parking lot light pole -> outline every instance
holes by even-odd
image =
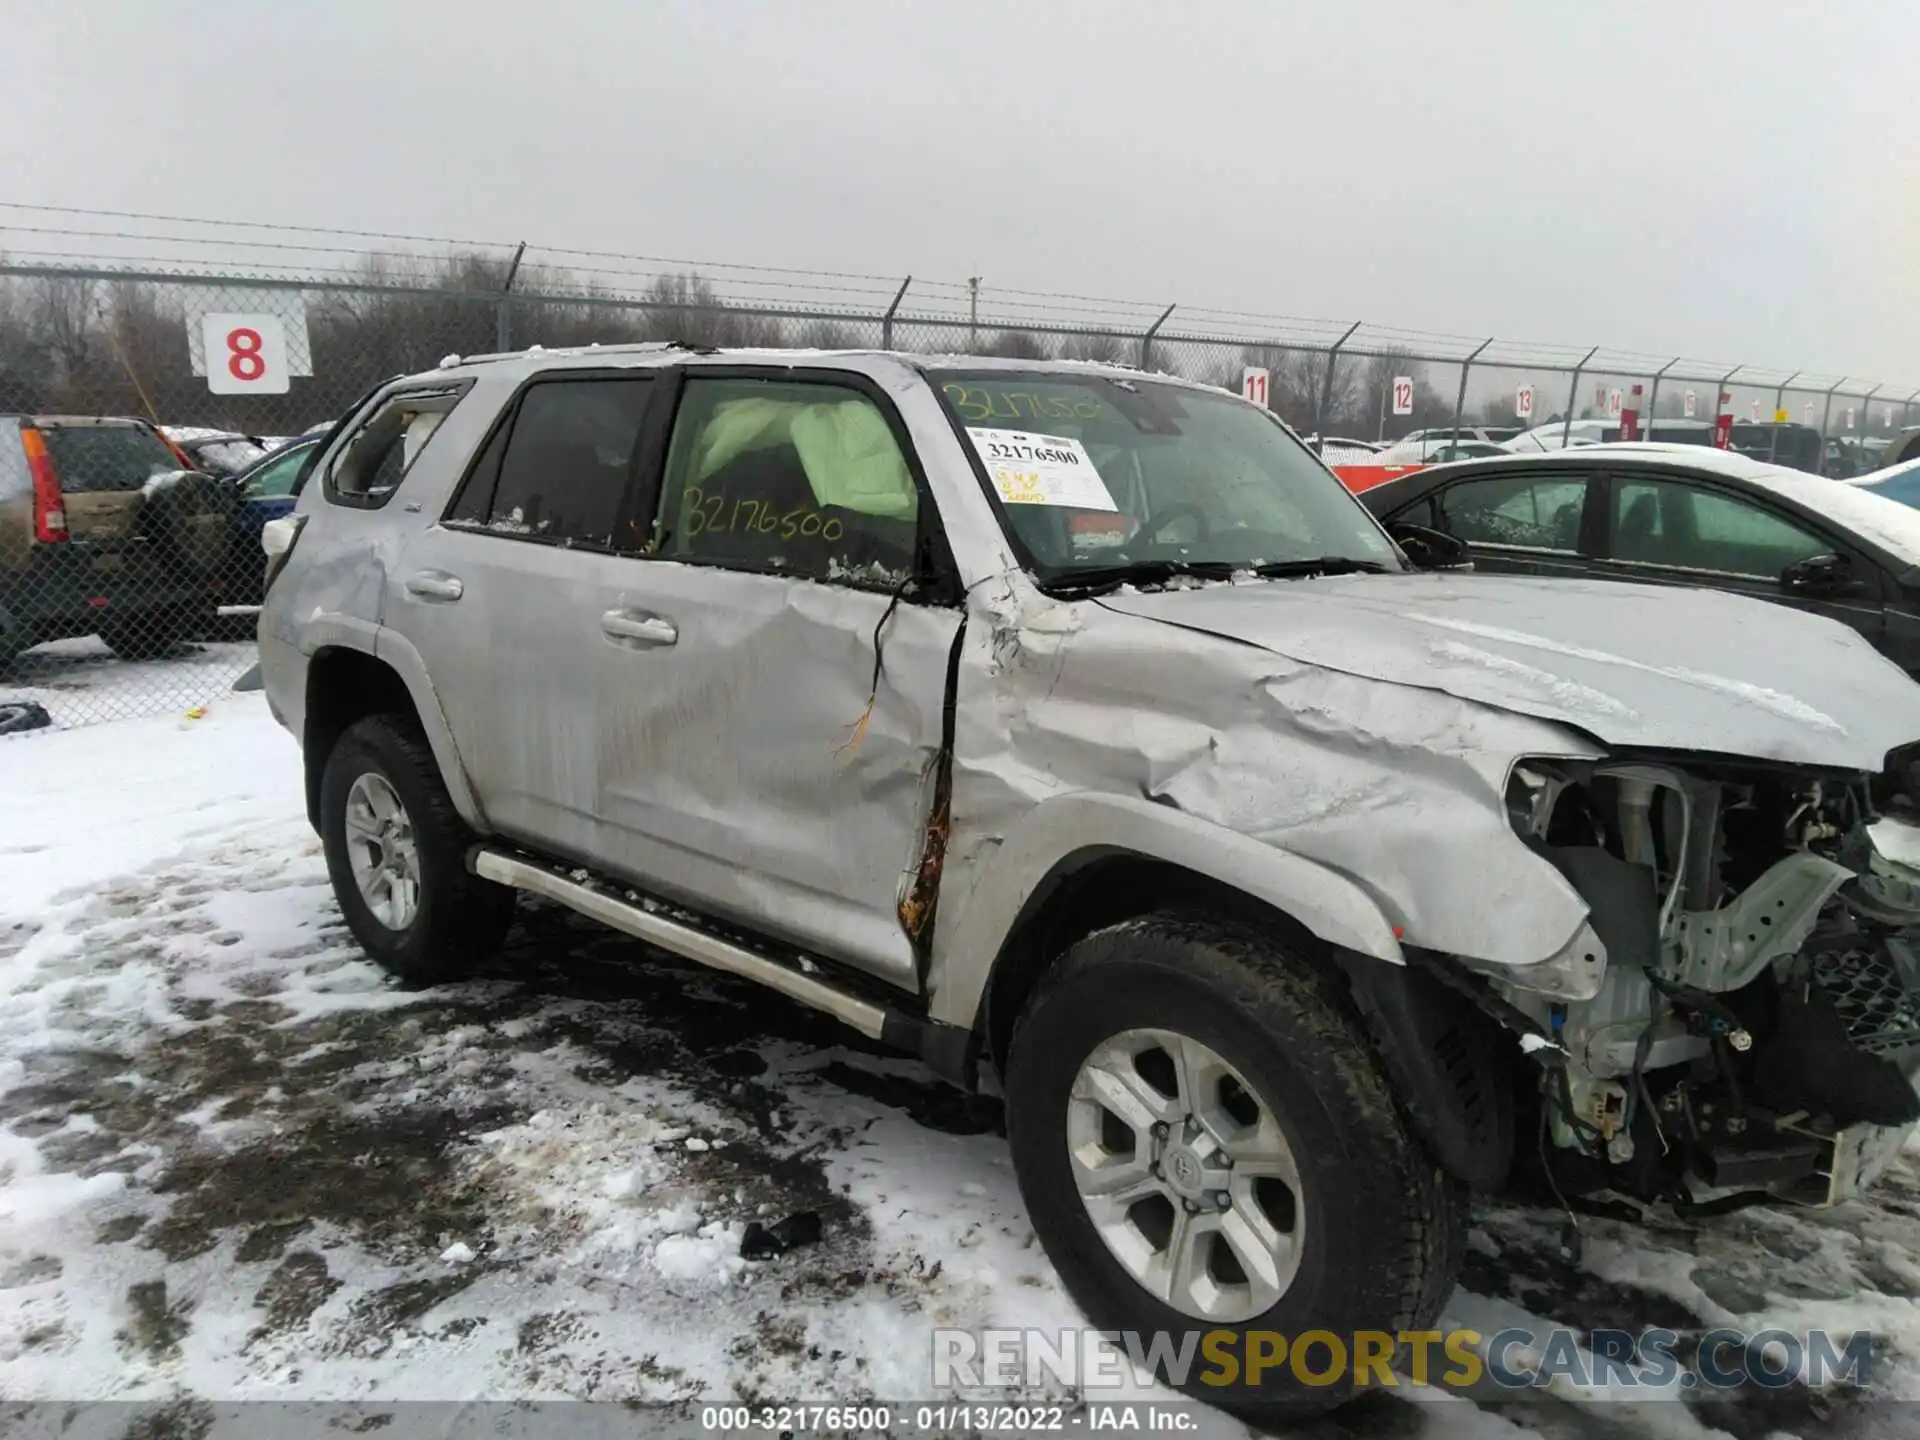
[[[1454,414],[1451,441],[1457,446],[1459,439],[1459,433],[1469,372],[1473,361],[1491,345],[1496,337],[1490,337],[1483,342],[1461,362],[1461,370]]]
[[[1825,398],[1820,429],[1821,451],[1818,473],[1824,476],[1827,470],[1826,455],[1826,442],[1829,431],[1829,424],[1833,397],[1841,385],[1845,383],[1846,377],[1842,376],[1825,393]]]
[[[1597,352],[1599,347],[1595,345],[1574,367],[1571,380],[1568,399],[1563,419],[1562,450],[1566,448],[1570,439],[1570,429],[1576,404],[1583,371]]]
[[[1676,365],[1680,362],[1681,357],[1675,357],[1657,371],[1653,377],[1647,407],[1648,435],[1652,434],[1652,427],[1657,418],[1657,403],[1662,378]]]
[[[1328,353],[1326,369],[1314,416],[1317,453],[1324,453],[1325,443],[1325,427],[1324,416],[1330,401],[1338,355],[1342,347],[1360,327],[1362,322],[1356,320],[1333,345]]]

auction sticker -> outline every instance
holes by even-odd
[[[968,429],[968,435],[981,458],[997,494],[1008,504],[1035,504],[1112,512],[1118,509],[1080,440],[1021,431],[993,429]]]

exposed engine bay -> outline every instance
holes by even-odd
[[[1541,1072],[1542,1161],[1565,1193],[1716,1206],[1759,1194],[1811,1204],[1838,1203],[1877,1178],[1920,1116],[1920,872],[1912,846],[1894,860],[1875,840],[1909,842],[1920,829],[1875,816],[1867,776],[1745,761],[1673,763],[1654,756],[1584,762],[1530,761],[1514,768],[1506,798],[1514,829],[1589,902],[1590,930],[1530,988],[1489,974],[1503,999],[1541,1028],[1527,1045]]]

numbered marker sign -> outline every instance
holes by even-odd
[[[1755,400],[1751,402],[1751,414],[1753,422],[1760,422],[1763,417],[1763,403],[1759,400]]]
[[[1615,388],[1607,392],[1607,412],[1610,418],[1620,418],[1624,407],[1624,398],[1622,390]]]
[[[1398,415],[1412,415],[1414,407],[1414,380],[1410,377],[1395,377],[1392,383],[1393,403],[1393,414]]]
[[[1269,404],[1270,373],[1266,368],[1246,367],[1243,371],[1243,397],[1264,408]]]
[[[1515,401],[1517,418],[1530,419],[1533,413],[1534,405],[1534,391],[1532,385],[1522,385],[1517,388]]]
[[[279,316],[268,314],[211,313],[202,316],[202,334],[209,391],[216,394],[288,393],[290,386],[285,329]]]
[[[1683,403],[1683,413],[1686,418],[1695,418],[1697,411],[1697,396],[1694,390],[1690,389],[1684,392]]]

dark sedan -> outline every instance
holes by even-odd
[[[1865,489],[1719,451],[1691,447],[1623,444],[1465,462],[1424,469],[1366,490],[1358,497],[1382,521],[1441,531],[1466,545],[1476,570],[1547,576],[1571,576],[1708,588],[1752,595],[1828,616],[1854,627],[1895,663],[1920,679],[1920,513]]]

